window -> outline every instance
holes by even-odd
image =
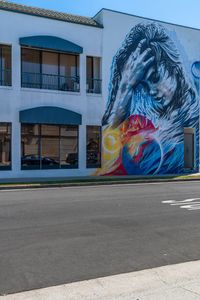
[[[0,85],[3,86],[11,86],[11,46],[1,45],[0,46]]]
[[[41,80],[42,88],[45,89],[51,89],[55,90],[59,89],[59,75],[58,58],[58,54],[49,52],[42,52],[42,66],[41,64],[42,72]]]
[[[61,135],[60,144],[60,150],[61,148],[60,155],[60,161],[61,167],[65,167],[69,166],[74,167],[78,167],[78,133],[77,126],[62,126],[61,128],[60,137]]]
[[[31,124],[22,124],[21,129],[22,151],[22,157],[21,159],[22,169],[48,169],[71,168],[78,168],[78,126],[58,125],[49,125],[41,124],[43,125]]]
[[[60,86],[62,90],[69,89],[67,90],[73,91],[74,89],[77,91],[79,91],[79,81],[76,79],[79,78],[79,61],[78,56],[73,55],[61,54],[60,57]]]
[[[101,88],[102,83],[101,76],[101,59],[98,57],[94,57],[88,56],[87,59],[87,64],[86,68],[87,76],[87,93],[93,93],[100,94],[102,86]]]
[[[22,49],[22,86],[25,87],[36,88],[40,88],[40,81],[41,83],[40,74],[40,52],[35,50],[27,49]]]
[[[22,48],[22,87],[30,88],[34,88],[54,90],[59,90],[66,91],[79,92],[80,88],[79,79],[79,56],[77,55],[57,53],[46,51],[32,49]]]
[[[0,169],[10,170],[11,168],[11,123],[0,123]]]
[[[87,168],[97,168],[101,167],[101,127],[99,126],[87,126]]]

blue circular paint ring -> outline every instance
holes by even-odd
[[[194,77],[200,79],[200,61],[195,61],[192,65],[191,70]]]

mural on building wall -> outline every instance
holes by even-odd
[[[128,33],[122,46],[118,51],[113,60],[109,90],[108,102],[102,123],[103,127],[102,148],[102,167],[98,174],[103,175],[155,174],[163,174],[182,173],[184,170],[184,138],[183,131],[184,127],[194,127],[196,139],[195,144],[198,150],[198,97],[194,82],[188,73],[182,61],[182,54],[184,51],[163,26],[153,22],[146,24],[142,23],[137,25]],[[198,167],[198,151],[196,151],[196,156],[195,160]]]

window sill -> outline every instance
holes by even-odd
[[[10,166],[0,166],[0,171],[11,171],[12,169],[12,167]]]
[[[100,97],[98,98],[102,97],[102,92],[101,94],[95,93],[87,93],[85,94],[89,97]]]
[[[1,85],[3,86],[0,85],[0,89],[11,90],[13,90],[13,86],[5,86]]]
[[[101,165],[99,165],[93,166],[95,165],[91,166],[93,165],[89,165],[85,167],[88,169],[100,169],[101,167]]]
[[[81,94],[81,92],[64,91],[56,90],[41,89],[31,88],[27,88],[21,87],[21,91],[28,92],[43,93],[55,94],[68,95],[80,96]]]
[[[41,168],[36,166],[37,167],[29,166],[31,167],[27,166],[23,166],[22,165],[21,170],[25,171],[23,170],[27,171],[26,170],[28,171],[29,170],[35,171],[34,170],[40,171],[53,170],[64,170],[68,169],[73,170],[78,169],[78,168],[77,164],[76,166],[62,166],[61,168],[59,167],[52,167],[54,166],[45,167]]]

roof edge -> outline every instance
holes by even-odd
[[[52,10],[38,7],[25,5],[14,2],[0,0],[0,5],[3,4],[13,5],[14,6],[12,7],[2,7],[0,6],[0,10],[7,11],[11,12],[16,13],[34,16],[37,17],[45,18],[53,20],[61,21],[62,22],[71,23],[79,25],[87,26],[91,27],[98,28],[102,29],[104,27],[91,17],[80,16],[59,11]],[[49,12],[66,15],[67,17],[67,15],[71,16],[75,18],[85,18],[89,20],[93,21],[97,24],[90,24],[79,21],[68,20],[61,17],[42,15],[42,12],[46,13]],[[41,10],[41,15],[39,12],[37,13],[26,11],[23,9],[32,9]],[[19,9],[14,8],[15,4]],[[20,8],[22,9],[24,10],[20,10]]]
[[[97,16],[99,14],[103,11],[107,11],[111,12],[125,15],[138,18],[143,19],[149,20],[151,21],[158,22],[166,24],[180,27],[185,28],[191,29],[195,30],[200,31],[200,28],[193,27],[180,24],[173,23],[169,22],[156,19],[149,18],[144,16],[140,16],[124,12],[119,11],[106,8],[103,8],[97,12],[93,17],[94,20]]]

